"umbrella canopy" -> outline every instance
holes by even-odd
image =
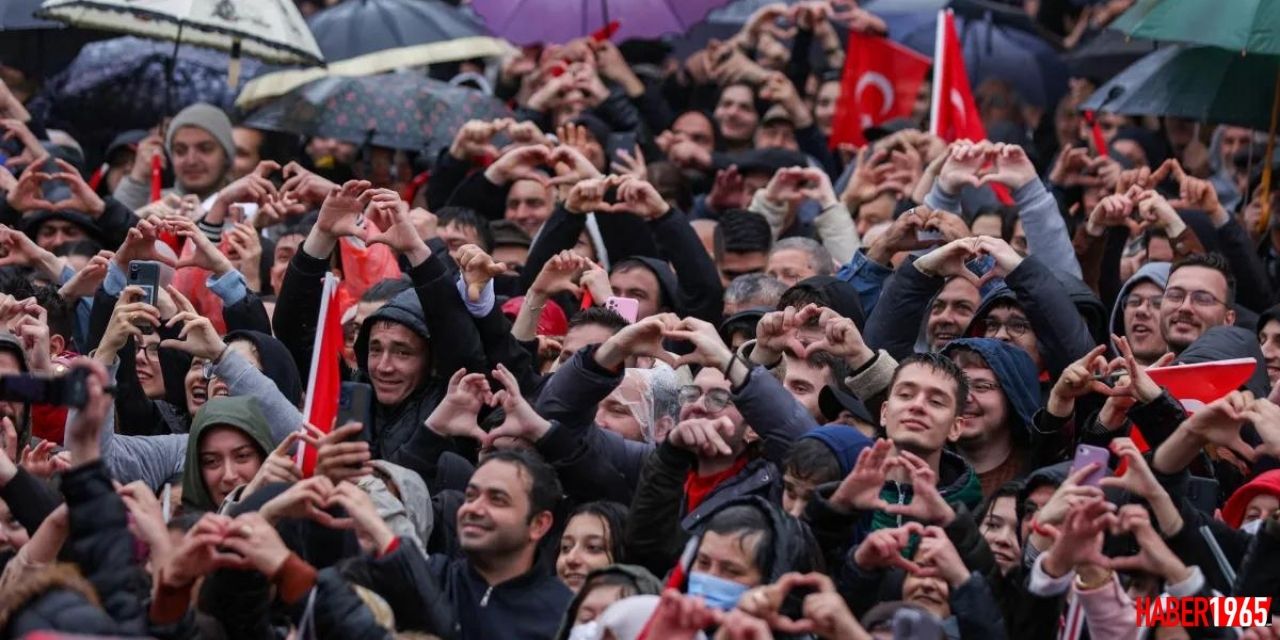
[[[302,85],[329,75],[361,76],[382,73],[400,68],[461,60],[506,55],[512,48],[504,41],[489,35],[482,24],[471,14],[440,0],[348,0],[316,13],[308,19],[308,24],[328,64],[328,69],[315,68],[286,70],[262,75],[246,87],[244,101],[251,104],[282,95]]]
[[[1052,108],[1067,90],[1068,71],[1058,52],[1054,47],[1034,33],[1002,23],[994,12],[988,12],[981,17],[964,16],[958,8],[955,19],[958,36],[964,52],[965,63],[971,83],[975,86],[987,79],[1001,79],[1011,84],[1022,98],[1030,104]],[[889,23],[891,38],[925,55],[933,56],[936,37],[936,12],[927,19],[922,18],[913,27],[902,20],[906,32],[895,33],[893,23]]]
[[[1213,46],[1240,52],[1280,55],[1280,3],[1273,0],[1139,0],[1136,4],[1114,21],[1110,27],[1132,36],[1168,41]]]
[[[493,33],[519,45],[542,43],[562,43],[592,34],[612,21],[620,23],[613,40],[619,41],[631,38],[655,38],[671,33],[682,33],[701,20],[713,9],[726,4],[727,0],[591,0],[568,2],[561,0],[472,0],[471,5],[484,20]]]
[[[712,10],[707,14],[705,19],[699,22],[691,28],[673,37],[671,43],[673,47],[673,52],[677,57],[684,58],[705,47],[711,39],[727,40],[736,34],[756,11],[765,6],[781,1],[788,5],[795,4],[795,0],[732,0],[723,6]]]
[[[245,121],[246,126],[303,135],[335,138],[353,143],[413,151],[424,151],[432,155],[451,142],[457,130],[469,119],[489,119],[512,116],[510,110],[498,100],[472,89],[457,87],[409,71],[376,76],[354,77],[326,77],[303,86],[253,112]]]
[[[1073,77],[1086,77],[1104,80],[1110,79],[1138,60],[1156,49],[1156,42],[1142,38],[1131,38],[1117,31],[1108,29],[1099,32],[1090,40],[1070,51],[1064,58]]]
[[[174,42],[188,43],[226,51],[241,50],[244,55],[279,64],[323,64],[323,57],[292,0],[45,0],[37,15],[80,27],[125,33]]]
[[[65,70],[48,80],[30,104],[32,113],[41,115],[48,126],[67,129],[88,149],[104,148],[116,132],[131,129],[145,129],[155,126],[163,118],[195,102],[207,102],[229,110],[233,104],[237,88],[228,86],[226,69],[229,61],[226,53],[190,46],[180,48],[171,76],[169,67],[173,54],[172,47],[160,42],[133,37],[121,37],[87,44]],[[262,67],[258,61],[246,58],[243,62],[243,76],[250,77]]]
[[[1266,131],[1270,121],[1271,105],[1280,66],[1280,56],[1244,55],[1220,48],[1175,45],[1162,48],[1148,55],[1101,87],[1082,104],[1081,108],[1135,115],[1164,115],[1243,126]]]

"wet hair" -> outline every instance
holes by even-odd
[[[536,453],[523,449],[507,449],[494,452],[483,459],[478,465],[476,470],[494,462],[504,462],[520,468],[521,473],[527,478],[529,506],[527,521],[531,522],[535,517],[544,512],[554,513],[563,495],[563,490],[555,469]]]
[[[901,360],[895,370],[890,382],[889,389],[891,391],[902,371],[909,365],[921,365],[950,378],[954,381],[955,387],[956,412],[960,411],[969,394],[969,386],[967,377],[961,368],[950,358],[939,353],[931,352],[912,354]]]
[[[1225,257],[1218,253],[1209,253],[1205,254],[1195,253],[1176,260],[1172,265],[1169,272],[1170,278],[1178,270],[1185,267],[1202,267],[1217,271],[1223,275],[1227,285],[1227,298],[1224,302],[1229,305],[1235,302],[1235,296],[1236,282],[1228,262]]]
[[[403,277],[399,278],[388,278],[377,282],[364,291],[359,300],[361,302],[382,302],[390,300],[400,293],[412,288],[412,282],[406,278]]]
[[[66,300],[58,293],[58,289],[51,285],[34,287],[34,296],[38,304],[46,310],[46,323],[51,335],[57,335],[63,337],[68,350],[75,350],[74,339],[74,331],[75,317],[73,305]]]
[[[789,249],[800,251],[806,255],[810,268],[815,271],[815,275],[831,275],[835,272],[832,255],[821,243],[811,238],[803,237],[789,237],[781,240],[772,246],[770,254]]]
[[[763,273],[743,274],[733,279],[725,290],[724,295],[724,301],[739,305],[748,300],[752,300],[756,302],[752,307],[774,307],[788,289],[787,285],[773,277]]]
[[[611,565],[623,562],[624,544],[623,536],[628,508],[616,502],[602,500],[584,503],[572,510],[565,521],[566,526],[575,517],[579,515],[591,515],[600,518],[605,524],[608,536],[608,551]]]
[[[476,211],[470,208],[457,206],[446,206],[436,212],[438,226],[442,228],[450,224],[454,224],[461,227],[474,229],[478,237],[478,245],[486,252],[492,251],[495,242],[493,233],[487,220],[478,215]]]
[[[839,461],[829,446],[814,436],[796,440],[783,462],[783,472],[804,481],[817,485],[840,480],[843,476]]]
[[[567,329],[571,330],[578,327],[589,325],[600,326],[612,330],[614,334],[627,327],[629,323],[617,313],[604,307],[592,306],[574,314],[569,320]]]
[[[768,515],[756,507],[745,504],[730,506],[716,513],[707,521],[702,533],[712,532],[722,536],[737,536],[740,547],[746,550],[746,537],[760,535],[755,550],[754,565],[762,576],[769,577],[772,566],[772,552],[774,534]]]
[[[760,214],[740,209],[735,209],[723,213],[720,218],[720,226],[723,232],[725,240],[725,251],[738,253],[759,252],[768,252],[772,244],[772,230],[767,220]]]
[[[1012,498],[1015,503],[1016,530],[1020,531],[1022,518],[1022,505],[1018,503],[1018,499],[1025,488],[1025,482],[1021,480],[1012,480],[1004,483],[991,495],[984,499],[975,514],[975,520],[979,526],[989,516],[997,501],[1002,498]]]

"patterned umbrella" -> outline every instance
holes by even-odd
[[[238,89],[227,84],[228,54],[194,46],[181,46],[170,77],[173,46],[162,42],[132,37],[121,37],[87,44],[66,69],[47,81],[31,104],[31,111],[44,117],[48,126],[69,129],[86,148],[106,145],[117,132],[130,129],[145,129],[156,125],[162,118],[196,102],[208,102],[230,110]],[[245,59],[242,64],[242,81],[258,73],[262,65],[257,60]]]
[[[495,34],[520,45],[539,43],[563,43],[573,39],[590,35],[615,20],[620,24],[613,40],[620,41],[632,38],[653,38],[672,33],[682,33],[701,20],[713,9],[725,4],[728,0],[589,0],[577,1],[555,0],[472,0],[471,5]]]
[[[377,76],[349,77],[331,76],[309,83],[258,109],[245,120],[248,127],[312,136],[330,137],[358,144],[426,152],[431,156],[450,143],[457,130],[470,118],[488,119],[511,116],[510,110],[498,100],[472,89],[457,87],[409,71]]]

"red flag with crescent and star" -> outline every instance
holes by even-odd
[[[861,146],[866,144],[864,129],[898,118],[909,117],[930,65],[929,58],[880,36],[850,33],[846,59],[829,142],[832,149],[843,142]]]
[[[948,10],[939,11],[936,36],[930,131],[948,142],[963,140],[979,141],[986,138],[985,129],[975,102],[965,66],[964,54],[957,35],[953,14]]]

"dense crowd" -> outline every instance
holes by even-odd
[[[82,149],[74,133],[27,112],[33,83],[8,69],[0,86],[0,129],[6,131],[0,197],[0,633],[173,638],[757,639],[1278,638],[1276,627],[1144,626],[1138,612],[1159,596],[1280,596],[1280,258],[1279,185],[1263,188],[1262,135],[1239,127],[1098,113],[1101,149],[1077,107],[1098,81],[1081,73],[1057,104],[1033,106],[998,79],[974,90],[990,140],[946,142],[928,132],[928,82],[911,116],[866,129],[867,146],[829,145],[845,52],[834,24],[872,33],[884,25],[860,9],[820,1],[762,8],[735,37],[676,61],[657,45],[588,39],[522,52],[486,70],[516,117],[466,123],[438,156],[249,129],[218,107],[194,103],[147,131],[118,131],[107,149]],[[1241,359],[1253,374],[1204,403],[1157,383],[1149,369]],[[308,377],[316,366],[340,366],[347,412],[338,424],[309,425]],[[1107,2],[1062,20],[1068,44],[1087,39],[1130,2]],[[339,305],[342,353],[321,348],[316,336],[328,305]],[[24,385],[55,377],[66,389],[23,403]],[[1212,388],[1216,369],[1206,366],[1193,387]],[[144,264],[162,275],[153,288],[138,278]],[[326,275],[340,276],[335,296],[326,299]],[[478,61],[457,65],[457,73],[486,71]]]

